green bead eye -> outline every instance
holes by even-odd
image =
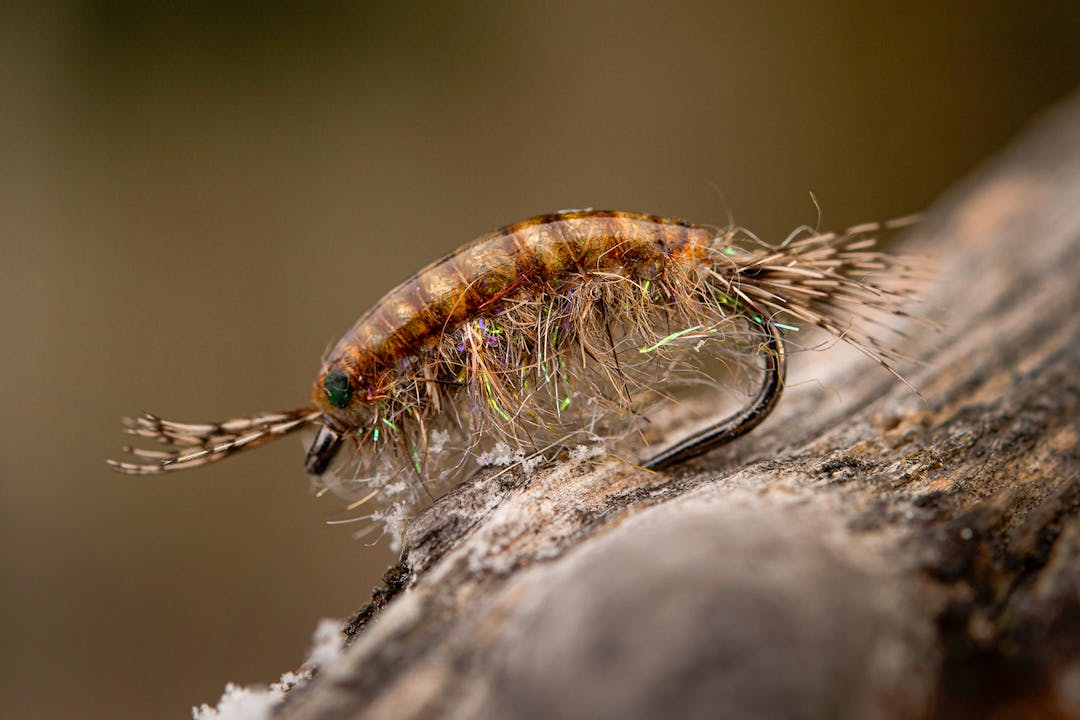
[[[340,409],[346,408],[353,396],[353,389],[348,377],[342,370],[335,368],[328,373],[323,380],[323,384],[327,399],[331,406]]]

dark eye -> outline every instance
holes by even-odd
[[[328,373],[323,380],[323,384],[327,399],[331,406],[340,409],[345,408],[349,403],[353,395],[353,389],[348,377],[342,370],[335,368]]]

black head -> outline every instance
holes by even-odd
[[[340,448],[342,440],[342,435],[324,424],[319,430],[315,439],[308,451],[305,463],[305,470],[309,475],[320,476],[325,472]]]

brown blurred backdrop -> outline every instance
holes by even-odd
[[[822,3],[592,2],[578,4],[188,3],[75,2],[0,10],[0,284],[2,419],[0,438],[0,614],[3,620],[0,716],[16,718],[186,717],[190,704],[216,700],[225,682],[268,682],[299,663],[319,617],[344,617],[365,602],[391,554],[350,539],[351,528],[325,526],[341,505],[309,494],[299,442],[290,440],[216,466],[161,479],[113,475],[102,462],[122,444],[118,418],[143,409],[195,421],[304,403],[323,350],[375,299],[422,264],[481,232],[552,209],[588,206],[650,211],[705,222],[737,221],[772,239],[816,217],[807,192],[815,192],[829,227],[917,211],[1017,131],[1035,111],[1067,93],[1080,77],[1080,14],[1075,3],[918,3],[887,11],[836,0]]]

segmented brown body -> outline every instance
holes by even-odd
[[[716,228],[653,215],[615,211],[577,210],[534,217],[480,237],[426,267],[388,293],[353,325],[327,357],[324,375],[331,368],[340,367],[370,402],[377,398],[380,374],[393,368],[397,361],[410,355],[511,293],[526,292],[530,283],[557,284],[559,278],[577,272],[619,268],[641,278],[660,272],[670,260],[702,258],[717,233]],[[314,402],[331,413],[321,381],[316,383],[313,395]]]
[[[894,315],[907,320],[918,278],[911,261],[873,249],[877,234],[911,225],[913,218],[860,225],[835,234],[802,227],[772,246],[739,227],[719,228],[639,213],[581,210],[539,216],[477,238],[403,282],[360,317],[325,360],[314,388],[312,406],[212,423],[179,423],[148,414],[127,422],[129,434],[159,443],[163,449],[127,448],[136,462],[110,461],[121,473],[154,474],[200,466],[308,427],[318,428],[304,466],[322,487],[353,501],[349,509],[380,499],[370,517],[397,538],[417,504],[458,483],[479,464],[517,464],[527,469],[564,453],[604,449],[654,471],[680,463],[749,432],[769,414],[783,392],[786,345],[800,346],[801,330],[817,327],[858,349],[898,376],[894,364],[910,360],[899,348],[878,338]],[[728,388],[742,405],[734,414],[717,416]]]

